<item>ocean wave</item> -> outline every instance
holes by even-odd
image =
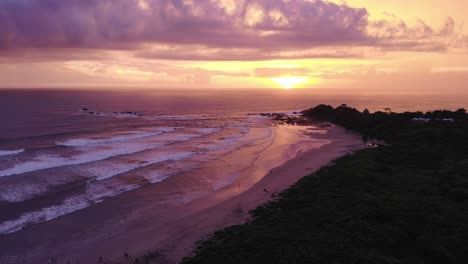
[[[196,153],[185,151],[177,151],[170,153],[161,151],[159,155],[155,156],[148,152],[144,164],[140,161],[133,164],[118,163],[107,162],[107,164],[100,163],[95,166],[80,169],[86,173],[96,177],[95,181],[88,183],[85,193],[73,196],[65,200],[60,204],[46,207],[41,209],[24,213],[16,219],[7,221],[0,223],[0,234],[5,234],[18,231],[28,226],[51,220],[64,215],[80,210],[84,209],[96,203],[100,203],[107,198],[116,196],[122,193],[136,189],[150,182],[146,179],[137,175],[129,174],[125,174],[140,168],[145,167],[168,161],[178,161],[193,157]],[[151,170],[151,183],[156,183],[168,178],[175,174],[181,173],[183,171],[174,171],[172,167]],[[145,180],[123,180],[124,179],[138,178],[139,177]],[[111,179],[115,176],[120,176],[119,179]]]
[[[225,151],[231,151],[231,148],[236,148],[238,144],[238,139],[244,135],[235,131],[227,131],[219,136],[213,135],[216,139],[208,140],[202,137],[193,139],[190,141],[180,141],[176,144],[172,144],[130,155],[120,156],[70,167],[63,167],[51,169],[42,175],[54,175],[54,178],[46,176],[42,179],[40,185],[35,181],[32,182],[26,178],[20,182],[10,179],[15,183],[6,185],[0,185],[0,200],[11,202],[20,202],[40,196],[45,195],[49,189],[55,189],[55,185],[62,185],[67,182],[76,181],[81,179],[92,178],[100,180],[110,178],[136,169],[145,167],[159,163],[170,163],[170,166],[164,166],[164,170],[159,167],[155,170],[146,171],[140,175],[152,183],[160,182],[168,177],[192,168],[189,166],[196,165],[217,158],[220,153],[216,149],[221,149]],[[189,159],[196,156],[197,160],[187,165],[184,160]],[[211,156],[207,159],[205,155]]]
[[[24,152],[24,149],[19,149],[17,150],[0,150],[0,156],[12,155],[17,154]]]
[[[7,221],[0,223],[0,234],[5,234],[18,231],[28,226],[51,220],[64,215],[80,210],[84,209],[96,203],[100,203],[107,198],[116,196],[122,193],[136,189],[150,182],[141,176],[130,174],[125,174],[136,169],[153,165],[167,161],[179,161],[193,157],[195,153],[187,151],[174,151],[170,153],[161,150],[158,156],[153,153],[148,153],[145,155],[146,159],[132,164],[107,162],[107,164],[100,163],[88,168],[81,168],[85,173],[96,177],[96,181],[88,183],[86,193],[74,196],[65,200],[60,204],[47,207],[37,210],[24,213],[16,219]],[[172,166],[165,168],[151,170],[151,183],[156,183],[168,178],[171,176],[188,170],[190,168],[186,168],[181,172],[182,167],[179,167],[176,172]],[[145,179],[145,181],[134,180],[130,182],[122,179],[136,178]],[[112,177],[119,175],[121,179],[112,179]]]
[[[206,162],[215,160],[239,148],[257,140],[271,137],[271,130],[260,133],[256,132],[245,136],[245,130],[240,133],[232,131],[222,137],[211,140],[197,138],[189,143],[184,141],[179,145],[171,145],[164,148],[149,150],[128,156],[124,156],[109,160],[98,161],[77,167],[81,174],[88,175],[95,178],[95,181],[88,182],[85,193],[69,197],[60,204],[25,213],[16,219],[0,223],[0,234],[4,234],[14,232],[31,225],[51,220],[103,201],[109,197],[113,197],[122,193],[136,189],[148,183],[157,183],[175,175],[193,170]],[[214,189],[222,188],[232,183],[238,175],[237,168],[233,167],[231,172],[221,177],[217,177],[213,184]],[[184,203],[204,194],[197,194],[193,197],[182,197]],[[193,143],[200,151],[194,151],[194,147],[187,149]],[[202,129],[206,133],[216,131],[212,129]]]
[[[41,194],[47,193],[50,187],[55,185],[46,180],[40,183],[34,182],[22,182],[18,184],[18,182],[10,183],[6,184],[2,182],[0,185],[0,202],[7,202],[16,203],[28,200]]]
[[[0,177],[9,176],[46,169],[64,166],[77,165],[106,159],[117,156],[134,154],[140,152],[161,147],[162,146],[176,142],[184,141],[214,133],[219,132],[220,128],[200,128],[182,133],[166,134],[156,136],[155,140],[148,140],[152,137],[141,138],[133,141],[118,141],[110,143],[88,145],[75,148],[81,153],[68,157],[63,157],[56,153],[52,154],[38,155],[33,159],[35,160],[18,163],[6,169],[0,171]]]
[[[63,142],[58,142],[58,145],[74,147],[84,146],[96,144],[103,144],[115,142],[120,141],[124,141],[138,139],[160,135],[166,132],[170,132],[175,130],[179,128],[173,127],[168,127],[166,128],[158,128],[158,130],[150,132],[140,132],[142,131],[135,132],[131,132],[126,135],[121,135],[113,137],[107,138],[82,138],[70,139]]]
[[[84,169],[83,167],[80,171],[85,171],[86,175],[94,176],[96,180],[103,180],[109,178],[144,167],[160,163],[166,161],[175,161],[185,159],[191,157],[195,155],[195,153],[190,151],[174,151],[171,153],[168,151],[160,151],[160,153],[154,154],[153,153],[145,155],[146,157],[142,159],[133,159],[133,163],[115,162],[111,161],[106,164],[98,164],[100,165],[95,167]]]
[[[120,186],[90,186],[84,194],[72,197],[65,200],[60,204],[42,208],[42,209],[24,213],[18,219],[10,220],[0,223],[0,234],[6,234],[15,232],[32,225],[52,220],[59,217],[88,207],[93,204],[102,202],[105,197],[114,196],[133,189],[139,188],[142,185],[136,184],[131,185]]]

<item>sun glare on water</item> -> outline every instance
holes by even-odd
[[[308,81],[308,78],[304,77],[279,77],[270,79],[285,89],[291,89],[295,87],[297,85]]]

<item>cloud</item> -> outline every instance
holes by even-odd
[[[285,75],[292,76],[304,76],[311,75],[313,71],[309,68],[305,67],[297,67],[295,68],[256,68],[255,71],[255,76],[257,77],[268,78],[281,76]]]
[[[448,19],[441,29],[435,30],[419,19],[413,26],[393,18],[377,21],[369,21],[366,9],[351,7],[345,4],[337,4],[322,0],[139,0],[2,0],[0,7],[0,56],[14,56],[25,50],[33,49],[46,50],[55,50],[66,53],[68,49],[117,50],[127,50],[136,53],[136,57],[182,60],[247,60],[251,58],[262,60],[278,58],[355,57],[360,54],[341,52],[300,52],[325,47],[344,47],[348,46],[375,47],[385,50],[430,51],[443,51],[464,37],[457,36],[453,19]],[[166,52],[154,46],[169,46],[173,49]],[[199,49],[189,49],[195,46]]]
[[[451,47],[455,47],[458,46],[463,37],[457,32],[455,22],[452,17],[448,17],[440,29],[435,29],[428,25],[425,21],[418,19],[413,23],[411,25],[402,20],[398,20],[395,16],[387,16],[387,19],[383,19],[378,21],[374,21],[369,24],[368,31],[370,37],[375,40],[375,45],[386,50],[419,51],[426,52],[444,51]]]
[[[173,43],[178,44],[197,44],[215,47],[254,47],[271,44],[269,41],[280,41],[285,45],[304,46],[304,41],[315,43],[339,43],[358,40],[363,36],[367,20],[367,12],[363,9],[357,9],[345,6],[341,6],[323,1],[272,1],[262,0],[240,1],[186,0],[148,0],[144,1],[128,0],[87,0],[83,1],[73,0],[68,1],[56,0],[8,0],[0,2],[1,10],[0,20],[3,26],[0,41],[2,48],[15,47],[59,47],[122,48],[145,42]]]
[[[117,60],[115,61],[94,61],[78,60],[76,61],[69,61],[65,63],[65,68],[72,71],[80,73],[87,76],[96,77],[106,79],[122,80],[144,82],[162,81],[166,82],[180,83],[183,81],[193,83],[204,84],[208,84],[210,79],[215,76],[230,77],[251,77],[250,73],[244,72],[233,72],[218,70],[210,70],[193,67],[183,67],[165,64],[150,62],[133,62]]]
[[[325,47],[308,49],[306,48],[298,50],[282,49],[281,47],[257,48],[229,48],[209,47],[198,45],[153,45],[150,47],[145,47],[133,54],[138,58],[155,59],[180,60],[229,61],[253,61],[264,60],[295,59],[318,58],[360,58],[363,56],[362,52],[356,49],[333,47]]]

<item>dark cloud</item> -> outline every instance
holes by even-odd
[[[1,11],[0,18],[2,26],[0,44],[3,48],[22,47],[68,47],[115,48],[131,47],[136,44],[148,42],[183,44],[199,44],[222,47],[253,47],[275,45],[299,45],[306,46],[323,43],[339,43],[357,41],[363,37],[367,21],[367,12],[363,9],[356,9],[320,1],[269,1],[265,0],[237,1],[220,1],[198,0],[194,1],[170,0],[147,0],[148,9],[143,9],[137,0],[7,0],[0,2]]]
[[[269,59],[281,57],[280,52],[329,46],[367,46],[401,50],[419,50],[423,51],[444,50],[448,44],[439,40],[454,35],[454,21],[449,19],[442,29],[434,30],[422,21],[411,27],[401,21],[395,22],[384,20],[370,23],[366,9],[350,7],[344,4],[340,5],[323,0],[308,1],[302,0],[105,0],[1,0],[0,5],[0,53],[13,53],[17,50],[38,49],[112,49],[137,51],[138,57],[192,60],[224,60]],[[162,53],[146,48],[152,45],[165,45],[176,46],[180,48],[196,45],[208,49],[217,49],[210,53],[190,50],[176,53]],[[348,57],[347,53],[314,53],[324,57]],[[295,57],[314,57],[314,54],[302,54]],[[290,53],[285,57],[294,58],[294,54]]]

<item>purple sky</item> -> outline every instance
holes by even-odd
[[[345,3],[314,0],[128,0],[1,0],[0,7],[0,78],[4,73],[10,76],[7,81],[0,81],[0,86],[31,86],[36,82],[40,86],[66,86],[73,83],[89,87],[93,82],[98,86],[114,86],[112,73],[125,81],[125,86],[179,86],[188,85],[185,81],[197,75],[208,76],[208,81],[202,84],[224,87],[229,78],[234,78],[235,85],[260,87],[269,85],[260,79],[289,76],[302,76],[310,80],[318,79],[323,87],[331,83],[323,80],[336,78],[348,74],[347,78],[358,79],[356,69],[394,74],[396,70],[399,75],[412,74],[408,69],[426,65],[425,59],[416,59],[426,53],[436,67],[425,70],[432,73],[468,71],[465,54],[462,61],[456,55],[468,52],[468,39],[462,26],[464,21],[456,21],[449,13],[441,23],[431,24],[418,17],[418,13],[414,11],[414,17],[397,13],[406,8],[404,2],[398,0],[386,10],[375,11],[375,6],[363,4],[358,0]],[[11,75],[17,76],[21,73],[19,69],[11,69],[11,65],[21,65],[22,70],[30,71],[28,82],[13,81]],[[453,5],[453,10],[468,7],[463,1],[457,0],[444,5]],[[421,9],[424,17],[430,15],[431,9]],[[335,64],[331,69],[323,69],[327,63]],[[416,58],[402,66],[405,58]],[[226,63],[235,64],[239,67],[226,67]],[[373,64],[367,68],[358,66]],[[265,61],[276,61],[268,65]]]

